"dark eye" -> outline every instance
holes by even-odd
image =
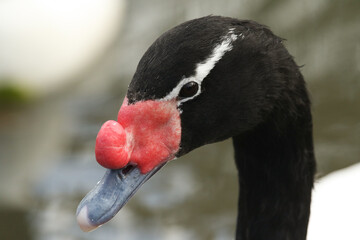
[[[197,83],[193,81],[186,83],[181,89],[179,93],[179,97],[182,98],[186,98],[194,96],[198,91],[199,87]]]

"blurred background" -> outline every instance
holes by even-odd
[[[318,165],[318,177],[359,162],[360,158],[360,1],[345,0],[341,1],[311,0],[295,1],[277,0],[152,0],[1,0],[0,5],[0,239],[42,240],[119,239],[230,239],[234,237],[237,201],[237,174],[234,163],[231,140],[201,148],[169,164],[146,184],[119,213],[112,221],[92,233],[84,233],[78,228],[75,218],[77,204],[102,176],[105,170],[96,163],[94,155],[95,137],[102,124],[109,119],[115,119],[138,62],[151,43],[163,32],[184,21],[211,14],[254,20],[269,26],[278,35],[286,39],[285,44],[299,65],[304,65],[302,71],[312,97],[316,154]]]

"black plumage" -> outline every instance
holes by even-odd
[[[239,174],[240,197],[237,230],[237,239],[263,240],[305,240],[310,211],[311,191],[313,186],[315,166],[312,137],[312,124],[310,104],[303,77],[292,57],[283,45],[283,40],[272,33],[268,28],[253,21],[214,16],[208,16],[186,22],[166,32],[151,45],[139,63],[127,94],[130,104],[138,101],[160,99],[170,92],[182,78],[194,75],[197,64],[208,58],[215,46],[221,42],[222,36],[226,35],[231,28],[239,37],[233,44],[232,49],[223,56],[202,82],[200,95],[195,98],[180,105],[181,112],[181,148],[177,154],[178,157],[202,145],[219,141],[232,137],[235,151],[235,159]]]

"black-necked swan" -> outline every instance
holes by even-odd
[[[216,16],[208,16],[183,23],[161,35],[149,48],[140,61],[128,89],[127,95],[119,111],[117,121],[107,121],[99,131],[96,141],[95,153],[98,163],[109,169],[103,178],[78,206],[77,219],[81,228],[86,231],[91,230],[111,219],[145,181],[155,173],[168,161],[179,157],[200,146],[220,141],[232,137],[235,151],[235,160],[239,177],[239,195],[236,239],[249,240],[305,240],[310,212],[311,195],[316,165],[313,150],[312,121],[309,98],[303,77],[292,57],[285,48],[281,39],[272,33],[268,28],[253,21]]]

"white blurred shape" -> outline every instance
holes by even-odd
[[[38,93],[47,93],[65,85],[71,78],[85,70],[104,52],[115,39],[119,31],[126,0],[2,0],[0,5],[0,80],[10,76],[14,84]]]
[[[360,163],[344,169],[334,172],[323,178],[315,186],[312,199],[311,212],[308,233],[308,240],[313,240],[324,239],[331,240],[333,239],[360,240],[360,230],[359,226],[360,222]]]

